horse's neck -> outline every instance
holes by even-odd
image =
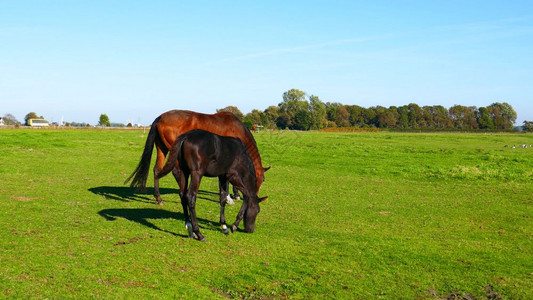
[[[257,176],[262,169],[262,164],[260,155],[256,144],[250,133],[249,136],[247,134],[248,140],[245,146],[247,152],[251,159],[255,169],[256,174]]]
[[[239,169],[238,172],[239,176],[244,188],[247,191],[242,191],[242,192],[247,194],[247,196],[251,196],[252,194],[256,192],[257,188],[256,174],[249,169],[249,165],[245,163],[246,161],[245,159],[244,161],[240,163]]]

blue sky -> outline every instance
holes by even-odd
[[[113,122],[150,124],[160,113],[173,109],[187,109],[210,113],[229,105],[236,105],[245,113],[281,103],[283,92],[295,87],[326,102],[339,102],[367,107],[410,104],[452,106],[456,104],[481,107],[496,102],[509,102],[518,113],[518,124],[533,118],[533,1],[178,1],[0,1],[0,116],[10,112],[21,121],[28,112],[34,111],[52,121],[72,121],[96,124],[101,113],[106,113]]]

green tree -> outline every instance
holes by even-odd
[[[489,110],[485,107],[480,107],[478,110],[478,115],[477,121],[480,129],[493,129],[494,127],[493,121],[489,113]]]
[[[251,112],[245,115],[244,120],[246,120],[252,123],[253,124],[263,125],[264,116],[264,112],[261,111],[256,109],[253,109]]]
[[[337,102],[332,102],[334,103],[328,102],[325,104],[326,108],[327,120],[331,122],[336,122],[337,116],[337,112],[338,108],[342,106],[342,104]]]
[[[420,121],[423,120],[422,114],[422,110],[419,105],[418,105],[414,103],[410,103],[407,107],[408,107],[408,123],[410,128],[417,128],[422,127],[421,125],[425,124],[424,123]]]
[[[392,128],[396,126],[397,120],[398,119],[396,107],[392,107],[388,109],[384,107],[380,106],[377,106],[375,112],[376,110],[377,126],[380,128]]]
[[[335,117],[335,122],[338,127],[349,127],[351,124],[349,119],[350,117],[350,115],[345,105],[344,105],[337,107],[336,119]]]
[[[310,129],[319,130],[327,126],[327,116],[326,107],[324,103],[320,100],[318,96],[311,95],[309,99],[310,105]]]
[[[404,105],[398,108],[399,117],[398,122],[398,127],[400,128],[404,128],[404,129],[409,127],[409,120],[408,107],[405,105]]]
[[[479,125],[477,119],[477,113],[478,111],[476,106],[471,106],[467,107],[467,113],[466,118],[468,129],[472,130],[479,129]]]
[[[311,125],[311,115],[309,111],[303,110],[299,110],[295,115],[294,120],[294,124],[292,129],[301,130],[309,130]]]
[[[302,91],[297,89],[292,89],[283,93],[283,103],[288,104],[288,105],[296,103],[300,101],[305,101],[305,92]]]
[[[364,120],[364,124],[369,127],[376,127],[377,125],[376,109],[375,107],[371,107],[369,108],[363,108],[362,111],[362,116]]]
[[[496,102],[487,107],[490,114],[493,120],[494,126],[497,129],[509,130],[513,128],[517,117],[517,114],[510,104],[506,103],[502,103]]]
[[[433,121],[435,125],[435,128],[450,128],[451,126],[450,118],[448,118],[448,109],[445,107],[441,105],[435,105],[431,107],[431,112],[433,115]]]
[[[309,104],[305,98],[305,92],[295,89],[291,89],[283,94],[283,100],[278,106],[280,109],[280,118],[283,118],[278,122],[282,126],[287,127],[290,129],[300,129],[309,125],[309,124],[299,124],[296,122],[302,122],[308,118],[303,118],[304,114],[302,112],[297,121],[296,114],[302,111],[309,112]]]
[[[458,129],[467,130],[471,130],[479,128],[478,120],[477,115],[477,107],[473,106],[468,107],[460,105],[453,105],[449,110],[449,115],[452,120],[454,127]]]
[[[234,106],[227,106],[227,107],[220,109],[215,110],[218,112],[223,111],[225,111],[230,112],[234,114],[238,119],[242,121],[244,117],[244,114],[240,111],[238,107]]]
[[[292,121],[289,120],[291,119],[287,112],[280,112],[277,119],[276,120],[276,127],[278,127],[280,129],[288,129],[290,125],[291,123],[292,125]]]
[[[243,119],[243,123],[249,128],[253,128],[254,124],[260,125],[264,126],[265,118],[265,113],[259,110],[255,109],[253,109],[250,113],[246,114]]]
[[[264,126],[266,126],[270,128],[274,128],[277,127],[277,120],[279,117],[279,107],[277,106],[272,105],[265,109],[264,113],[266,120]]]
[[[422,109],[422,117],[424,120],[425,128],[436,128],[435,123],[435,117],[433,113],[433,106],[423,106]]]
[[[98,125],[106,127],[112,126],[111,125],[109,118],[106,114],[101,114],[99,118],[99,120]]]
[[[347,107],[347,109],[350,115],[349,119],[350,121],[351,126],[363,127],[364,123],[364,119],[362,115],[362,112],[363,108],[357,105],[351,105]]]
[[[465,106],[459,105],[455,105],[451,107],[450,106],[449,113],[450,119],[452,120],[453,126],[454,128],[459,129],[466,129],[467,127],[468,121],[467,123],[468,108]]]
[[[524,120],[523,124],[522,129],[524,132],[533,132],[533,121],[528,121]]]
[[[35,119],[40,117],[34,112],[31,112],[27,114],[24,119],[25,119],[25,125],[29,125],[29,123],[28,123],[30,119]]]

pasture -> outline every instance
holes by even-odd
[[[0,298],[212,298],[239,298],[432,299],[469,297],[475,299],[533,299],[533,208],[533,148],[511,149],[512,145],[533,144],[533,135],[511,134],[322,133],[310,132],[262,132],[255,135],[265,166],[271,165],[259,196],[269,196],[257,218],[255,233],[236,232],[227,236],[221,233],[218,222],[219,210],[216,179],[203,178],[196,208],[200,226],[208,242],[204,243],[187,238],[177,185],[171,175],[161,179],[163,206],[157,206],[152,195],[153,180],[151,174],[147,193],[137,192],[122,184],[138,163],[147,134],[142,131],[88,130],[0,130]],[[233,222],[241,203],[226,207],[227,222]]]

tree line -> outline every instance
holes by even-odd
[[[255,124],[274,129],[311,130],[340,127],[396,129],[397,130],[417,130],[421,129],[438,130],[461,130],[465,131],[486,130],[512,130],[518,114],[509,103],[496,102],[486,107],[455,105],[449,108],[440,105],[422,106],[412,103],[406,105],[385,107],[381,106],[363,107],[356,105],[346,105],[336,102],[324,102],[314,95],[307,96],[305,92],[297,89],[291,89],[283,94],[283,100],[276,106],[272,105],[263,111],[256,109],[245,115],[236,106],[229,106],[216,111],[224,110],[233,112],[244,124],[250,128]]]
[[[346,105],[336,102],[323,102],[318,96],[312,95],[308,96],[305,92],[297,89],[292,89],[283,93],[282,101],[277,105],[272,105],[264,110],[253,109],[250,113],[245,115],[235,106],[228,106],[217,111],[223,110],[232,112],[248,127],[261,126],[272,129],[311,130],[319,130],[327,128],[376,128],[396,130],[459,130],[464,131],[489,130],[503,131],[512,130],[517,117],[517,113],[510,104],[497,102],[485,107],[455,105],[449,108],[440,105],[422,106],[412,103],[406,105],[385,107],[381,106],[363,107],[356,105]],[[126,125],[111,122],[106,114],[100,114],[98,126],[115,126]],[[12,114],[6,114],[3,118],[5,125],[21,125]],[[533,121],[524,121],[522,129],[528,132],[533,132]],[[32,118],[38,118],[37,113],[31,112],[25,116],[25,122]],[[72,122],[65,125],[85,127],[90,126],[89,124]]]

